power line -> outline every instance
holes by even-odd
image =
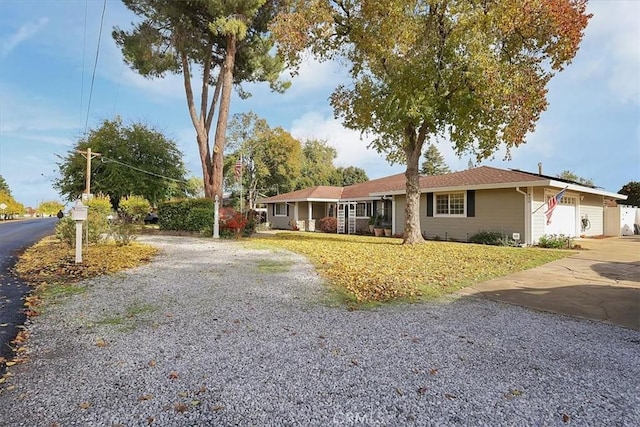
[[[107,160],[108,162],[112,162],[126,167],[143,173],[161,178],[180,183],[188,184],[188,181],[177,179],[162,175],[152,172],[136,167],[102,155],[101,157],[103,161]]]
[[[101,38],[104,19],[106,8],[107,1],[104,0],[101,18],[99,33],[95,59],[94,64],[90,89],[89,98],[87,109],[87,113],[85,123],[85,133],[87,132],[88,122],[93,90],[98,59],[99,55]]]

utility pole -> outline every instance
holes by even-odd
[[[85,188],[84,193],[88,201],[90,196],[91,170],[91,162],[92,158],[101,156],[101,153],[96,152],[92,153],[91,148],[88,147],[86,151],[77,150],[77,152],[84,156],[86,159],[86,167]]]

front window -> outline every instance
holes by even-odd
[[[275,216],[285,216],[287,215],[286,211],[287,211],[286,207],[286,203],[278,203],[276,204],[275,205]]]
[[[465,205],[464,207],[465,200],[464,193],[450,193],[446,194],[436,194],[436,215],[440,215],[444,216],[451,215],[464,215],[465,211]]]
[[[356,217],[369,217],[373,215],[373,202],[358,202],[356,206]]]

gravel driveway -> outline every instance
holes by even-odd
[[[52,306],[30,324],[30,361],[10,368],[12,374],[0,396],[0,425],[19,426],[393,425],[540,425],[640,425],[640,333],[620,327],[545,313],[471,297],[452,297],[426,304],[393,304],[372,310],[350,311],[331,302],[330,294],[306,259],[290,253],[258,250],[234,242],[178,237],[154,236],[143,239],[161,248],[163,253],[150,264],[126,272],[85,282],[88,291]]]

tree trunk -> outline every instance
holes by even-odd
[[[425,242],[422,236],[420,224],[420,200],[419,177],[419,161],[421,154],[422,145],[416,139],[415,130],[407,130],[406,136],[409,140],[405,149],[407,167],[405,172],[406,184],[405,226],[403,244],[413,244]]]
[[[213,186],[212,191],[214,196],[218,195],[219,199],[222,200],[223,169],[223,159],[229,110],[233,83],[233,73],[236,51],[236,36],[232,34],[227,36],[227,48],[223,67],[221,71],[223,74],[223,79],[220,99],[220,103],[216,128],[213,153]]]

